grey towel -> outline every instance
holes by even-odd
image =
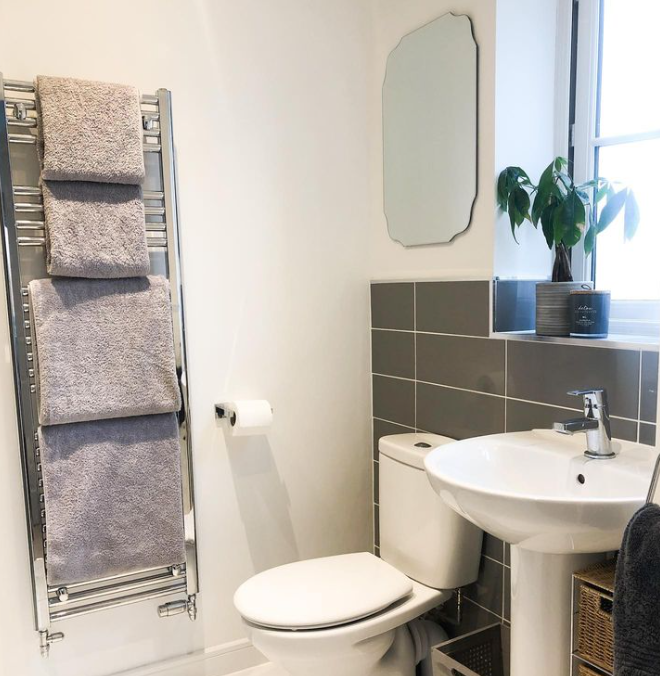
[[[111,278],[144,276],[148,274],[150,266],[146,237],[144,209],[142,199],[142,190],[140,186],[115,184],[104,184],[88,182],[42,181],[42,188],[45,218],[47,251],[47,270],[51,275],[68,277]]]
[[[134,572],[146,568],[167,566],[185,561],[178,427],[175,414],[43,427],[38,430],[43,469],[47,531],[47,578],[50,585],[63,585]]]
[[[42,178],[54,180],[88,181],[110,183],[141,184],[145,175],[139,91],[133,87],[123,85],[56,77],[38,76],[36,80],[36,92],[41,121],[40,132],[40,151],[42,163]]]
[[[660,507],[656,505],[646,505],[635,514],[626,528],[617,564],[613,607],[615,676],[660,676]]]
[[[48,279],[33,280],[29,285],[38,367],[39,420],[42,426],[84,421],[172,412],[180,410],[181,402],[175,367],[169,283],[163,276],[114,280]]]

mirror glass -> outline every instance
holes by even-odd
[[[469,226],[477,188],[477,49],[469,17],[446,14],[404,37],[389,56],[383,89],[384,205],[390,237],[405,246],[413,246],[449,242]]]

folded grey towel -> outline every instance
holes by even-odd
[[[157,276],[112,280],[54,279],[33,280],[29,285],[37,360],[39,411],[40,424],[47,425],[172,412],[180,410],[181,402],[175,367],[169,284],[166,278]]]
[[[615,676],[660,676],[660,507],[652,504],[642,507],[633,517],[625,531],[617,564],[613,607]]]
[[[56,77],[38,76],[36,80],[36,92],[40,115],[40,151],[42,162],[42,178],[53,180],[88,181],[110,183],[141,184],[144,178],[143,135],[141,124],[140,98],[138,90],[130,86]]]
[[[104,184],[88,182],[42,181],[42,187],[46,232],[47,270],[51,275],[70,277],[104,278],[134,277],[147,275],[150,267],[146,236],[142,190],[140,186],[115,184]]]
[[[167,566],[185,561],[178,425],[175,414],[42,427],[38,430],[43,472],[48,545],[47,577],[50,585],[63,585],[134,572],[145,568]]]

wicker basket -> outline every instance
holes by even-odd
[[[503,676],[501,625],[491,625],[491,626],[448,641],[440,645],[433,652],[433,663],[443,674],[448,672],[455,676]]]
[[[615,562],[607,562],[576,574],[580,584],[578,595],[577,651],[578,656],[609,672],[612,672],[614,659],[613,651],[614,645],[614,636],[612,614]],[[593,674],[593,671],[583,671],[581,666],[580,675]]]
[[[601,676],[601,674],[595,671],[583,664],[578,665],[578,676]]]

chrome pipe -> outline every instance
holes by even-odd
[[[81,616],[104,610],[133,604],[138,602],[150,600],[173,594],[185,592],[185,583],[163,589],[144,592],[139,593],[122,598],[102,601],[78,608],[64,609],[49,615],[52,623],[67,619]]]
[[[22,92],[31,93],[35,91],[34,83],[28,81],[24,81],[4,79],[4,90],[9,91]]]
[[[15,144],[36,145],[37,141],[37,136],[30,134],[21,134],[17,133],[15,134],[9,134],[9,142]],[[161,144],[144,143],[143,146],[143,152],[161,152]]]
[[[173,576],[171,565],[170,567],[157,566],[159,567],[148,568],[128,574],[124,573],[96,579],[92,582],[83,582],[67,584],[66,587],[69,591],[81,588],[89,587],[92,585],[100,585],[111,582],[123,580],[127,582],[135,581],[139,576],[148,575],[163,574],[166,572]],[[48,594],[56,594],[62,585],[52,587],[48,587]],[[178,573],[185,572],[185,567]]]
[[[36,196],[40,197],[42,194],[41,188],[37,186],[16,185],[13,189],[14,195],[27,196]],[[153,201],[162,201],[164,197],[164,193],[161,191],[143,191],[143,199]]]
[[[32,118],[21,120],[10,115],[7,119],[7,124],[10,126],[14,126],[26,128],[37,128],[37,123],[36,119]]]
[[[16,221],[16,229],[19,231],[26,231],[38,233],[44,235],[45,227],[44,221],[38,220],[30,221],[24,220]],[[164,222],[145,222],[145,228],[147,232],[153,232],[162,233],[167,232],[167,224]]]
[[[34,82],[14,80],[10,80],[4,79],[4,90],[8,91],[26,93],[35,93],[35,87]],[[149,105],[158,105],[158,97],[155,95],[141,95],[141,103]]]
[[[170,584],[180,584],[174,581],[184,579],[180,576],[174,577],[171,572],[156,575],[131,582],[113,584],[103,588],[97,588],[90,590],[71,593],[70,587],[66,587],[67,592],[66,596],[60,593],[63,588],[58,588],[55,598],[49,599],[49,608],[57,608],[66,605],[70,605],[119,593],[132,592],[147,589],[164,582],[170,582]]]
[[[26,110],[36,110],[36,104],[34,100],[27,99],[13,98],[5,98],[5,106],[11,108],[17,105],[23,105]]]
[[[32,246],[45,246],[46,242],[44,237],[20,236],[16,238],[19,247]],[[163,237],[147,237],[147,248],[152,249],[165,250],[168,246],[167,238]]]
[[[14,207],[16,213],[37,213],[43,211],[43,204],[39,203],[15,203]]]

